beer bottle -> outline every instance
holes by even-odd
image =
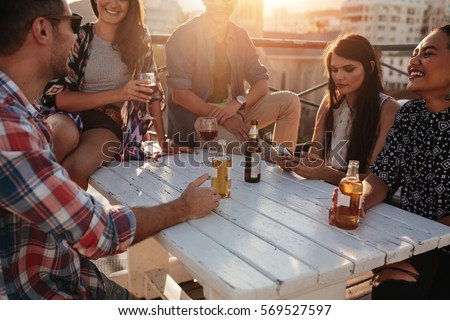
[[[349,230],[357,228],[359,221],[361,206],[361,201],[363,190],[363,185],[359,177],[359,161],[354,160],[350,160],[349,163],[346,176],[340,181],[339,186],[337,203],[336,208],[336,218],[335,222],[338,227]]]
[[[211,180],[211,185],[222,198],[226,198],[230,197],[231,187],[231,179],[229,174],[229,170],[232,165],[232,161],[230,157],[226,153],[226,140],[218,140],[219,146],[218,154],[212,159],[212,165],[214,174]]]
[[[247,141],[245,148],[245,166],[244,179],[246,182],[255,183],[260,181],[261,177],[261,159],[262,149],[259,141],[258,130],[258,120],[252,120],[250,129],[249,134],[249,141]]]

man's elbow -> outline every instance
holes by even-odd
[[[171,92],[172,100],[177,104],[182,104],[183,98],[185,97],[186,91],[186,90],[175,88],[170,88]]]

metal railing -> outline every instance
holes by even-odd
[[[258,38],[251,38],[256,47],[278,48],[301,49],[325,49],[329,42],[325,41],[304,40],[290,39],[259,38]],[[384,51],[390,51],[394,52],[403,51],[408,51],[412,52],[416,45],[417,44],[373,44],[374,47],[380,54]],[[320,104],[301,98],[306,95],[317,90],[321,89],[327,85],[327,82],[323,82],[297,94],[303,104],[309,105],[318,108]],[[152,35],[152,44],[165,44],[170,36],[168,35]],[[381,65],[400,74],[407,76],[407,73],[403,70],[398,69],[388,64],[381,62]],[[166,71],[166,67],[157,68],[160,73]],[[278,91],[279,89],[271,87],[271,91]]]

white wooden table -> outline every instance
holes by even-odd
[[[172,270],[169,261],[172,255],[177,258],[195,279],[203,286],[205,298],[213,299],[343,299],[347,280],[385,264],[403,260],[411,256],[450,244],[450,228],[386,204],[381,204],[371,209],[356,230],[348,231],[328,225],[328,214],[333,186],[321,181],[306,180],[291,173],[285,173],[272,165],[263,164],[261,182],[255,184],[245,183],[243,179],[243,157],[233,155],[231,198],[222,200],[220,205],[215,211],[204,218],[183,223],[162,231],[152,239],[129,249],[128,288],[140,297],[145,294],[143,274],[148,269]],[[155,166],[151,163],[113,163],[108,167],[99,169],[92,177],[90,184],[104,195],[116,202],[128,205],[154,205],[175,199],[192,180],[208,170],[203,164],[204,156],[182,154],[165,158],[165,166]]]

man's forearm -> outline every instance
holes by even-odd
[[[198,116],[208,116],[215,107],[204,101],[199,97],[192,91],[188,89],[184,89],[172,88],[171,90],[173,101]]]
[[[152,207],[136,207],[132,208],[136,219],[136,231],[133,243],[134,244],[152,236],[164,229],[184,221],[186,216],[183,212],[183,204],[181,199],[177,199],[168,203]]]

